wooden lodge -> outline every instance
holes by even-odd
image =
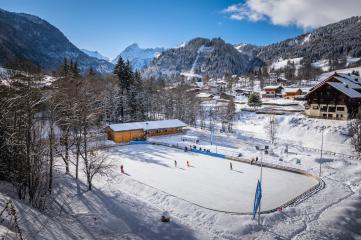
[[[355,75],[347,74],[335,73],[319,83],[311,89],[306,95],[305,114],[312,117],[316,117],[334,119],[340,119],[344,120],[355,117],[358,112],[359,112],[361,104],[361,78]]]
[[[139,122],[123,123],[107,125],[106,130],[108,140],[112,140],[117,143],[128,142],[138,140],[144,140],[148,137],[154,136],[158,136],[171,134],[175,134],[183,131],[183,128],[187,126],[186,124],[179,120],[176,119],[164,120],[155,121]]]
[[[285,88],[283,92],[283,94],[284,98],[289,99],[293,99],[297,96],[299,96],[303,94],[303,93],[302,89],[298,88]]]

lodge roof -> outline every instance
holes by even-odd
[[[358,92],[349,86],[342,83],[334,82],[330,82],[326,83],[328,84],[346,95],[351,98],[361,98],[361,93]]]
[[[351,98],[359,98],[361,97],[361,93],[355,90],[361,90],[361,78],[358,76],[350,74],[339,73],[335,72],[334,74],[328,77],[317,84],[317,85],[310,89],[310,90],[306,96],[308,95],[325,84],[327,84],[333,87],[346,95]]]
[[[284,91],[284,93],[295,93],[300,90],[302,91],[302,89],[298,88],[285,88]]]
[[[283,87],[279,85],[273,85],[275,86],[269,85],[271,86],[265,86],[264,89],[265,90],[279,89],[279,88],[283,89]]]
[[[153,130],[162,129],[175,128],[186,127],[187,125],[183,122],[177,119],[171,119],[169,120],[148,121],[146,122],[133,122],[127,123],[111,124],[107,126],[111,129],[111,130],[115,132],[119,132],[135,130]]]

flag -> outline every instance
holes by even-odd
[[[259,209],[261,201],[262,195],[261,182],[258,180],[255,196],[254,203],[253,215],[253,219],[255,219],[256,214],[258,209]]]

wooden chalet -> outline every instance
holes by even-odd
[[[156,121],[138,122],[124,123],[114,124],[108,125],[105,130],[107,134],[108,140],[112,140],[117,143],[128,142],[138,140],[144,140],[148,137],[154,136],[158,136],[171,134],[175,134],[183,131],[183,128],[187,126],[186,124],[181,121],[177,119],[173,119],[169,120],[162,120]]]
[[[283,94],[284,98],[289,99],[293,99],[297,96],[299,96],[303,94],[303,93],[302,89],[298,88],[285,88],[283,92]]]
[[[361,77],[350,74],[346,74],[336,73],[322,81],[312,88],[310,90],[306,95],[305,114],[312,117],[316,117],[334,119],[340,119],[344,120],[355,117],[356,114],[360,111],[361,101]]]
[[[282,95],[282,91],[284,88],[280,85],[276,85],[272,86],[273,85],[269,86],[266,86],[263,88],[264,92],[265,93],[261,95],[264,97],[281,97]]]

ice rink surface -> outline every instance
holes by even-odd
[[[230,170],[230,161],[225,159],[205,155],[197,153],[189,152],[167,147],[147,144],[133,145],[121,146],[113,148],[109,151],[113,166],[117,168],[120,174],[120,165],[124,166],[125,173],[131,178],[175,196],[206,208],[222,211],[242,213],[247,213],[252,211],[255,192],[257,181],[260,175],[260,167],[258,166],[232,161],[233,166],[233,170]],[[313,178],[299,174],[268,168],[263,168],[263,177],[262,186],[263,190],[262,207],[262,211],[276,208],[306,191],[318,183]],[[187,161],[189,161],[190,167],[187,166]],[[177,161],[177,167],[175,167],[175,161]]]

